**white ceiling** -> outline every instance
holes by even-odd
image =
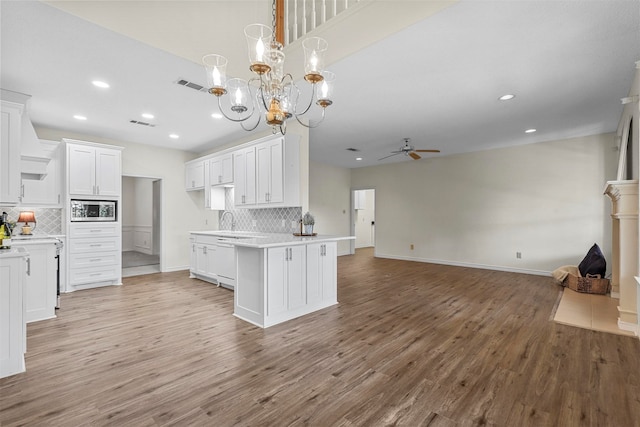
[[[328,40],[336,46],[330,69],[337,74],[337,91],[324,123],[311,131],[311,160],[350,168],[412,159],[400,155],[378,162],[380,158],[401,146],[403,137],[410,137],[416,148],[438,148],[444,155],[615,131],[622,108],[620,98],[627,96],[640,55],[640,0],[464,0],[447,4],[416,0],[380,1],[362,0],[362,9],[324,31],[337,35],[347,28],[354,36]],[[210,118],[217,107],[213,96],[173,84],[179,77],[203,85],[207,82],[199,60],[204,53],[219,52],[230,58],[232,75],[246,73],[245,44],[241,29],[250,22],[270,23],[270,1],[91,1],[51,2],[57,7],[34,1],[0,2],[1,28],[0,87],[32,95],[29,112],[34,124],[113,139],[201,152],[247,136],[237,124]],[[379,5],[395,10],[387,28],[371,24],[369,12]],[[112,88],[103,91],[90,85],[93,79],[107,80]],[[516,99],[503,103],[496,99],[506,93],[515,93]],[[154,128],[131,124],[129,120],[150,121]],[[83,113],[89,120],[80,123],[71,116]],[[299,75],[299,64],[288,63],[287,68]],[[156,115],[151,121],[140,116],[146,110]],[[181,135],[179,140],[168,139],[169,132]],[[416,11],[417,5],[428,5],[433,8]],[[537,128],[537,133],[524,134],[528,128]],[[346,148],[358,148],[360,153],[350,153]]]

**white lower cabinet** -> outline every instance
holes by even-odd
[[[337,243],[333,241],[264,248],[258,248],[237,246],[236,250],[238,275],[236,279],[234,315],[242,319],[264,328],[337,304]]]
[[[29,265],[30,275],[26,276],[24,289],[25,307],[25,320],[27,323],[56,317],[55,311],[57,292],[57,287],[56,278],[57,274],[56,251],[56,242],[52,241],[40,243],[24,241],[18,241],[13,243],[13,247],[21,247],[29,252]]]
[[[305,267],[306,263],[306,255],[305,246],[293,246],[289,247],[283,247],[271,248],[267,250],[267,284],[268,288],[267,299],[267,316],[273,316],[290,311],[299,309],[306,305]]]
[[[190,277],[199,279],[233,289],[235,285],[235,250],[233,246],[221,242],[219,238],[215,236],[205,235],[192,235],[190,238],[191,249],[190,262]]]
[[[68,244],[68,281],[67,291],[110,285],[121,284],[122,271],[121,262],[121,229],[119,223],[109,222],[111,223],[71,223]]]
[[[314,305],[312,304],[337,303],[337,242],[328,242],[326,243],[317,243],[307,245],[307,296],[309,304]]]
[[[25,371],[26,334],[24,296],[24,284],[26,277],[26,251],[19,249],[11,249],[13,254],[0,257],[0,297],[0,378],[20,373]]]

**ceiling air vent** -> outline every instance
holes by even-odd
[[[199,91],[203,92],[207,92],[208,90],[204,87],[196,83],[188,81],[184,79],[179,79],[175,81],[176,84],[190,88]]]
[[[347,151],[355,152],[359,152],[360,150],[356,148],[346,148]]]
[[[130,123],[135,124],[141,125],[144,126],[154,127],[156,126],[155,124],[151,124],[146,122],[135,120],[130,120]]]

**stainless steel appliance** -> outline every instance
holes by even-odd
[[[71,202],[71,215],[70,222],[85,222],[108,221],[117,221],[117,201],[111,200],[77,200],[73,199]]]

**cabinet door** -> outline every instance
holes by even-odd
[[[236,207],[239,207],[245,203],[246,191],[246,179],[245,181],[246,171],[245,167],[246,159],[246,155],[244,151],[240,150],[234,154],[234,203]]]
[[[288,255],[288,248],[280,247],[268,249],[267,262],[268,266],[267,279],[267,316],[270,316],[287,311],[287,300],[286,291]]]
[[[204,176],[204,161],[198,161],[200,162],[190,163],[185,166],[185,187],[187,191],[195,190],[199,190],[204,188],[205,181]]]
[[[337,242],[328,242],[324,244],[322,260],[322,300],[325,302],[337,302]]]
[[[213,185],[223,184],[223,162],[221,158],[216,158],[204,162],[209,163],[210,171],[210,184]]]
[[[41,245],[29,245],[24,247],[29,253],[31,269],[30,268],[30,276],[26,277],[25,288],[25,300],[26,304],[25,317],[25,322],[31,322],[55,317],[56,283],[55,244],[43,244]]]
[[[195,247],[196,253],[195,258],[196,256],[196,266],[195,273],[201,275],[207,275],[208,266],[207,253],[207,246],[202,244],[196,244]]]
[[[255,146],[235,152],[233,157],[234,161],[234,186],[235,188],[234,195],[235,206],[248,205],[254,205],[256,202],[256,155]]]
[[[0,378],[15,374],[24,371],[24,355],[26,348],[26,329],[24,319],[23,292],[23,283],[25,276],[25,260],[21,258],[8,258],[0,259],[0,275],[3,279],[0,283],[0,320]]]
[[[95,177],[96,164],[95,159],[95,148],[81,145],[68,145],[68,172],[69,176],[68,189],[70,195],[94,195],[96,186]]]
[[[233,154],[229,154],[222,157],[221,161],[222,167],[221,179],[221,183],[226,184],[233,183]]]
[[[204,208],[211,208],[211,204],[212,200],[211,195],[211,186],[212,182],[210,174],[211,166],[210,162],[206,161],[207,162],[203,162],[205,180],[204,185],[205,190],[204,193]]]
[[[306,285],[306,249],[304,245],[289,247],[289,258],[287,264],[287,290],[288,310],[294,310],[305,306],[307,302]]]
[[[216,278],[219,270],[219,261],[217,251],[217,247],[213,245],[206,245],[206,270],[205,272],[206,276]]]
[[[280,203],[284,202],[284,172],[283,143],[281,138],[276,141],[269,143],[270,165],[270,177],[269,203]]]
[[[28,205],[51,206],[59,206],[61,202],[62,176],[61,157],[61,150],[57,148],[50,150],[51,159],[46,167],[47,174],[44,179],[40,180],[34,179],[22,179],[22,205]],[[45,141],[40,144],[51,144],[49,141]]]
[[[245,166],[245,193],[244,204],[251,205],[256,204],[256,152],[255,147],[251,147],[251,148],[244,150],[244,154],[245,160],[244,164]]]
[[[102,149],[98,148],[96,150],[96,195],[107,196],[120,196],[121,192],[121,152],[117,150]]]
[[[196,244],[193,238],[190,238],[190,271],[193,273],[197,272],[197,259]]]
[[[271,156],[269,144],[262,144],[256,147],[256,152],[257,164],[256,169],[257,173],[256,188],[256,204],[266,204],[269,200],[271,172]]]
[[[317,243],[307,245],[307,299],[310,304],[319,303],[322,299],[322,256],[321,256],[323,248],[322,244]]]
[[[223,156],[216,158],[210,160],[211,170],[211,185],[225,184],[229,184],[234,182],[233,169],[233,154],[228,154]]]
[[[2,115],[0,131],[1,135],[0,144],[0,203],[7,205],[17,205],[20,197],[20,158],[21,136],[21,122],[22,108],[17,105],[12,103],[2,102],[1,117]]]

